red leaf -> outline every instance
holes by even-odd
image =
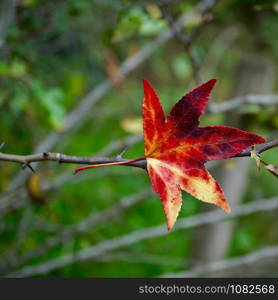
[[[200,200],[217,205],[227,212],[230,212],[230,207],[221,188],[217,182],[205,168],[204,163],[208,161],[222,159],[232,157],[241,152],[250,146],[265,142],[265,139],[257,135],[234,128],[223,126],[211,126],[200,128],[198,119],[203,113],[211,91],[217,79],[212,79],[184,96],[173,108],[166,118],[158,97],[151,85],[144,79],[143,119],[145,148],[145,154],[147,161],[147,167],[153,188],[157,193],[161,199],[167,222],[168,229],[171,229],[175,222],[180,210],[182,204],[181,189],[189,193]]]

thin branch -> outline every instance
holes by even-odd
[[[27,169],[31,170],[32,173],[35,173],[35,171],[31,165],[30,163],[26,163],[22,164],[22,169],[24,169],[29,168]]]
[[[266,151],[275,147],[278,147],[278,140],[273,140],[273,141],[263,144],[256,148],[257,155],[258,154],[260,154]],[[244,150],[244,151],[234,157],[243,157],[250,156],[251,154],[251,150]]]
[[[120,150],[121,149],[128,147],[129,148],[142,141],[142,135],[136,134],[137,135],[132,135],[125,138],[114,141],[107,145],[105,148],[98,152],[98,155],[101,156],[106,156],[110,155],[110,154]]]
[[[26,190],[24,187],[18,187],[4,193],[0,194],[1,201],[0,202],[0,217],[10,212],[24,207],[30,204]],[[130,147],[136,144],[142,140],[142,135],[133,135],[112,142],[106,146],[106,147],[99,151],[96,155],[103,156],[107,156],[112,154],[126,146]],[[66,171],[52,182],[53,183],[43,185],[42,187],[43,191],[53,190],[59,187],[69,180],[75,180],[75,182],[79,181],[83,178],[88,178],[88,175],[84,174],[80,174],[77,179],[73,177],[71,173]],[[91,178],[100,175],[89,175]],[[87,173],[93,174],[93,172],[89,172]]]
[[[140,159],[140,161],[132,161],[118,157],[107,158],[109,157],[85,157],[75,156],[58,153],[49,152],[45,152],[37,154],[27,155],[22,155],[6,154],[0,152],[0,161],[6,161],[19,163],[23,165],[27,165],[33,162],[51,161],[55,161],[61,163],[85,164],[93,165],[94,164],[103,164],[120,163],[123,165],[136,167],[145,169],[146,163],[144,160]]]
[[[277,105],[278,103],[278,95],[264,95],[252,94],[248,94],[246,95],[240,96],[224,102],[216,103],[209,104],[208,111],[210,113],[221,113],[233,110],[243,105],[244,104],[254,104],[264,106]]]
[[[147,169],[146,165],[146,161],[142,158],[129,160],[125,159],[118,155],[115,157],[110,158],[106,157],[85,157],[75,156],[58,153],[49,152],[45,152],[37,154],[27,155],[21,155],[7,154],[0,152],[0,161],[6,161],[20,163],[24,166],[34,162],[43,161],[55,161],[61,163],[84,164],[92,165],[93,168],[94,164],[100,165],[99,164],[115,165],[122,165],[140,168]],[[278,140],[274,140],[257,147],[257,153],[259,154],[263,152],[278,146]],[[251,150],[246,150],[233,157],[246,157],[251,155]]]
[[[52,271],[77,262],[81,262],[101,256],[103,253],[126,247],[138,242],[166,235],[167,231],[165,224],[163,224],[133,232],[126,235],[101,242],[93,246],[78,251],[73,254],[67,254],[57,258],[36,265],[24,267],[22,269],[9,274],[8,277],[25,277],[42,274],[46,274]],[[231,219],[236,217],[245,216],[257,212],[278,210],[278,197],[273,198],[268,200],[266,199],[254,201],[254,202],[238,206],[233,209],[233,213],[229,215],[223,213],[222,211],[216,210],[190,217],[183,218],[178,221],[172,230],[172,232],[209,224],[213,224]]]

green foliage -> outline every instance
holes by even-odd
[[[113,35],[113,41],[118,42],[129,37],[133,36],[137,34],[139,35],[146,36],[154,35],[159,33],[166,28],[167,22],[164,20],[152,16],[139,7],[134,7],[129,10],[122,10],[119,15],[117,22],[117,26]]]

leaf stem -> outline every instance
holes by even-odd
[[[79,169],[74,170],[74,174],[78,173],[79,172],[87,169],[101,167],[117,165],[128,165],[135,162],[144,160],[146,159],[145,155],[144,157],[137,158],[132,160],[128,160],[123,162],[116,162],[108,163],[98,164],[90,165],[78,168]]]

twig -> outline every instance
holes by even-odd
[[[26,192],[25,188],[19,187],[19,188],[11,190],[0,195],[1,200],[0,203],[0,217],[10,212],[21,208],[27,206],[31,202],[27,200],[28,196]],[[105,147],[96,154],[102,156],[106,156],[111,154],[117,151],[125,146],[129,146],[130,147],[136,144],[142,140],[141,135],[133,135],[112,142]],[[55,181],[51,184],[47,184],[43,185],[43,190],[46,191],[55,188],[59,187],[69,180],[74,178],[70,172],[66,171],[57,179],[56,177]],[[78,182],[83,178],[88,178],[88,175],[82,174],[77,179]]]
[[[128,148],[128,146],[124,146],[126,147],[115,157],[118,158],[122,158],[125,153],[127,152]]]
[[[138,161],[127,163],[130,161],[130,160],[119,157],[114,157],[110,158],[106,157],[85,157],[73,156],[59,153],[47,152],[42,153],[29,155],[19,155],[0,153],[0,161],[6,161],[20,163],[24,166],[28,165],[32,162],[45,161],[55,161],[61,163],[87,164],[102,164],[121,163],[123,164],[127,162],[126,166],[131,166],[145,169],[146,165],[145,161]]]
[[[268,150],[278,146],[278,140],[273,140],[273,141],[263,144],[256,148],[257,155],[258,154],[260,154]],[[251,150],[244,150],[244,151],[234,157],[243,157],[250,156],[251,154]]]
[[[118,155],[118,156],[110,158],[106,157],[86,157],[74,156],[58,153],[49,152],[45,152],[37,154],[27,155],[22,155],[6,154],[0,152],[0,161],[6,161],[20,163],[24,166],[29,165],[33,162],[44,161],[55,161],[61,163],[86,164],[92,165],[97,164],[105,164],[110,165],[119,163],[126,166],[130,166],[139,168],[146,169],[146,161],[141,158],[136,161],[138,159],[133,159],[131,160],[125,159]],[[257,147],[257,153],[259,154],[270,149],[278,146],[278,140],[274,140]],[[246,150],[233,157],[245,157],[251,155],[251,150]]]
[[[130,147],[142,141],[142,135],[133,135],[125,138],[114,141],[107,145],[105,148],[98,152],[98,155],[101,156],[105,156],[110,155],[110,154],[120,150],[121,149],[127,147],[131,148]]]
[[[101,256],[104,252],[108,252],[125,247],[126,247],[138,242],[166,235],[167,230],[164,224],[133,232],[126,235],[101,242],[91,247],[77,251],[74,255],[70,254],[64,255],[55,259],[51,260],[32,266],[25,267],[15,272],[8,274],[8,277],[26,277],[34,275],[45,274],[59,268],[64,267],[73,263],[80,262]],[[216,223],[237,217],[244,216],[257,212],[267,211],[271,211],[278,208],[278,198],[274,196],[274,198],[267,200],[266,199],[254,201],[254,202],[238,206],[233,209],[233,214],[227,215],[220,211],[216,210],[191,217],[181,218],[176,224],[172,231],[177,231],[204,225]]]
[[[252,94],[248,94],[246,95],[240,96],[224,102],[216,103],[209,104],[208,111],[210,113],[221,113],[225,112],[230,111],[244,104],[255,104],[263,106],[276,105],[278,104],[278,95],[264,95]]]
[[[31,170],[32,173],[35,173],[35,171],[31,165],[30,163],[23,163],[22,165],[22,169],[29,168],[27,169]]]

